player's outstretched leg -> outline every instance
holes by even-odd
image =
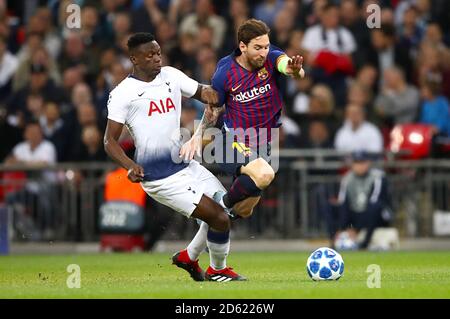
[[[226,258],[229,252],[230,244],[229,232],[217,232],[209,228],[207,235],[207,245],[209,250],[210,258],[210,265],[207,270],[205,275],[205,279],[211,281],[221,282],[236,281],[243,281],[247,280],[245,277],[238,274],[230,267],[227,267],[226,262]]]
[[[261,158],[257,158],[244,166],[240,167],[240,175],[236,177],[230,189],[223,197],[223,203],[228,208],[233,208],[234,212],[242,217],[249,217],[252,213],[254,208],[259,201],[261,192],[268,187],[274,178],[275,175],[274,171],[268,162]]]
[[[174,264],[188,271],[195,280],[201,279],[200,273],[202,273],[201,269],[198,265],[198,257],[205,247],[205,242],[207,244],[210,256],[210,265],[204,277],[207,280],[218,281],[245,280],[245,278],[239,275],[226,266],[226,258],[229,252],[230,242],[229,237],[230,221],[223,208],[208,197],[202,195],[202,198],[191,216],[204,221],[194,239],[185,250],[175,254],[173,258]]]

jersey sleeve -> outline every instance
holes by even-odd
[[[218,65],[214,74],[211,81],[212,88],[218,92],[219,100],[218,105],[222,106],[225,102],[226,98],[226,76],[225,71],[223,67],[223,65]]]
[[[121,90],[117,87],[112,91],[110,92],[107,104],[108,112],[108,118],[116,122],[124,124],[125,122],[129,107],[129,100],[127,99],[127,95]]]
[[[271,62],[274,67],[275,71],[279,69],[277,68],[279,59],[283,57],[283,56],[287,56],[286,53],[279,48],[275,46],[271,45],[270,48],[268,56],[269,61]]]
[[[197,91],[199,83],[195,80],[189,77],[184,73],[181,71],[175,68],[171,67],[169,67],[171,74],[177,81],[179,83],[182,95],[189,98],[193,96]]]

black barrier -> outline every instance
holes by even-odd
[[[8,255],[9,253],[9,245],[8,226],[8,210],[2,205],[0,205],[0,255]]]

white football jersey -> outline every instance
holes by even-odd
[[[136,149],[135,156],[135,161],[144,168],[144,180],[149,181],[165,178],[179,171],[189,165],[180,160],[174,161],[178,156],[181,145],[180,136],[180,130],[181,102],[182,96],[190,97],[194,95],[198,87],[198,82],[190,78],[180,71],[172,67],[161,67],[161,71],[152,82],[141,81],[130,75],[120,83],[111,91],[108,102],[108,119],[125,124],[133,137]]]

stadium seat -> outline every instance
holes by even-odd
[[[432,148],[433,128],[431,125],[412,123],[400,124],[395,126],[390,133],[390,142],[388,148],[388,150],[399,155],[400,158],[405,159],[421,159],[429,156]]]

